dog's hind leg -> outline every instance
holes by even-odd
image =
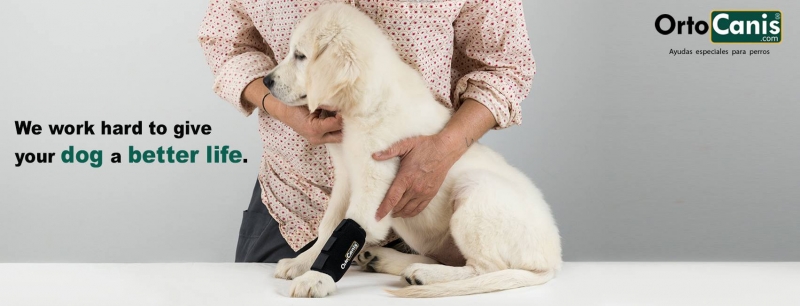
[[[453,201],[455,210],[450,221],[450,234],[466,260],[466,265],[462,267],[454,267],[442,265],[416,264],[411,265],[400,275],[412,285],[425,285],[451,282],[469,279],[482,275],[509,269],[524,270],[535,272],[548,272],[547,265],[541,260],[542,256],[539,251],[539,239],[532,222],[538,222],[529,202],[530,195],[529,190],[524,190],[518,182],[489,171],[475,171],[461,176],[455,184],[453,191]],[[495,277],[486,279],[493,282],[501,280]]]
[[[374,246],[365,248],[356,258],[356,263],[365,271],[372,272],[385,273],[399,276],[409,266],[416,263],[422,263],[433,264],[438,263],[434,260],[422,255],[404,253],[391,248]]]

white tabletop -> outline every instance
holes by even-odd
[[[338,290],[334,295],[321,299],[287,299],[289,281],[272,278],[274,264],[191,263],[137,264],[0,264],[0,306],[31,305],[103,305],[237,305],[372,305],[377,306],[400,305],[538,305],[800,305],[800,263],[609,263],[569,262],[555,279],[545,285],[502,292],[461,297],[410,300],[392,297],[381,289],[402,286],[406,283],[395,276],[362,272],[353,267],[337,285]]]

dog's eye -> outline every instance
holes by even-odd
[[[294,57],[298,60],[302,60],[306,59],[306,56],[304,54],[297,52],[295,52]]]

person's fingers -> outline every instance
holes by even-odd
[[[413,212],[420,206],[423,201],[419,198],[415,197],[411,199],[410,199],[408,203],[403,207],[403,209],[395,213],[396,216],[404,218],[411,217]]]
[[[329,118],[322,119],[316,118],[311,121],[316,123],[317,131],[323,134],[326,133],[342,130],[343,126],[341,118],[333,117],[327,117]]]
[[[414,210],[409,213],[408,213],[406,217],[413,217],[417,215],[427,207],[427,206],[430,202],[430,200],[420,201],[419,203],[414,209]]]
[[[322,136],[321,141],[323,143],[338,143],[342,142],[343,137],[343,133],[340,131],[334,131],[336,132],[331,132],[327,133]]]
[[[406,186],[397,180],[395,180],[392,184],[388,190],[377,211],[375,217],[378,222],[389,214],[398,204],[406,190]]]
[[[392,212],[392,218],[401,217],[404,215],[403,211],[410,205],[414,203],[416,200],[413,193],[409,192],[409,190],[406,190],[398,203],[394,208]]]
[[[397,142],[393,144],[387,149],[373,154],[373,159],[380,161],[387,160],[395,157],[404,155],[408,153],[413,147],[414,142],[411,137]]]

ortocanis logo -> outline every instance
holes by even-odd
[[[345,255],[345,259],[343,263],[341,265],[341,269],[345,269],[348,263],[352,260],[353,256],[360,246],[358,242],[354,241],[353,241],[351,245]]]
[[[685,32],[690,35],[694,33],[703,35],[711,31],[710,37],[711,43],[780,43],[782,39],[782,29],[783,17],[781,11],[776,10],[764,11],[749,11],[722,10],[710,12],[711,25],[704,20],[694,21],[690,15],[686,21],[676,21],[670,14],[662,14],[655,19],[655,27],[658,32],[664,35],[669,35],[677,31],[679,35]]]

